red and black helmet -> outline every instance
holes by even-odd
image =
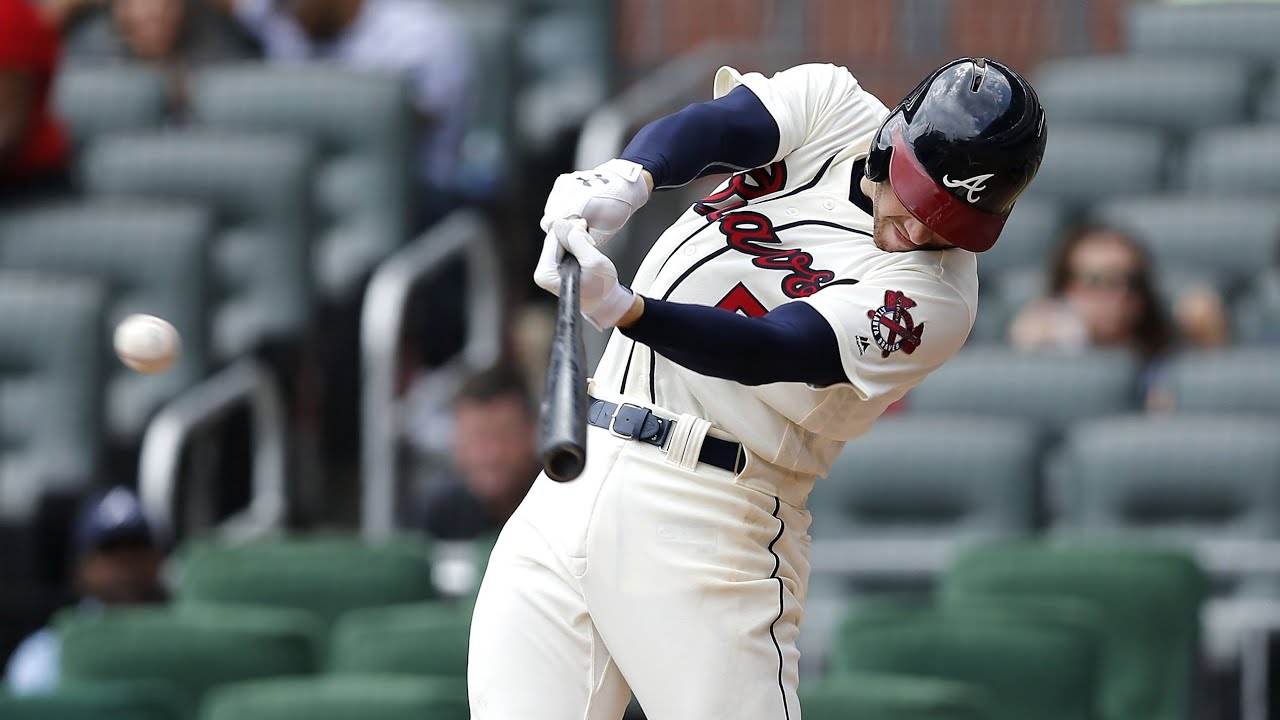
[[[867,177],[876,183],[888,179],[898,199],[921,223],[954,245],[978,253],[994,245],[1016,200],[1035,175],[1043,157],[1047,134],[1045,113],[1033,88],[1023,77],[1002,63],[984,58],[960,58],[935,70],[890,113],[876,134],[864,167]]]

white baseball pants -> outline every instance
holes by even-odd
[[[588,466],[577,481],[561,484],[541,476],[496,543],[476,602],[470,639],[468,682],[473,720],[619,720],[633,691],[651,720],[799,720],[797,636],[809,571],[809,514],[769,494],[743,486],[732,472],[700,463],[691,470],[671,463],[661,448],[588,427]]]

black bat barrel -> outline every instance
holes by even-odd
[[[555,328],[550,350],[540,420],[540,455],[546,474],[555,481],[566,482],[576,479],[584,469],[586,458],[586,424],[587,405],[584,343],[582,334],[580,308],[580,266],[575,257],[566,253],[560,264],[561,284]]]

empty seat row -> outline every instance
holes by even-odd
[[[1205,129],[1185,139],[1175,139],[1156,129],[1123,126],[1114,122],[1080,121],[1054,116],[1042,166],[1027,194],[1027,198],[1046,198],[1078,207],[1123,196],[1138,196],[1167,191],[1186,193],[1189,201],[1220,197],[1265,199],[1280,194],[1280,122],[1251,125],[1227,125]]]

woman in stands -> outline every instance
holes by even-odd
[[[1179,295],[1169,311],[1169,303],[1158,288],[1149,255],[1139,241],[1118,229],[1097,225],[1081,225],[1065,234],[1051,259],[1047,277],[1047,295],[1024,308],[1010,326],[1010,342],[1019,349],[1080,350],[1086,348],[1128,348],[1137,354],[1147,367],[1144,383],[1148,408],[1157,409],[1163,405],[1158,379],[1161,362],[1175,347],[1219,347],[1229,342],[1228,314],[1218,293],[1206,285],[1196,284]]]

